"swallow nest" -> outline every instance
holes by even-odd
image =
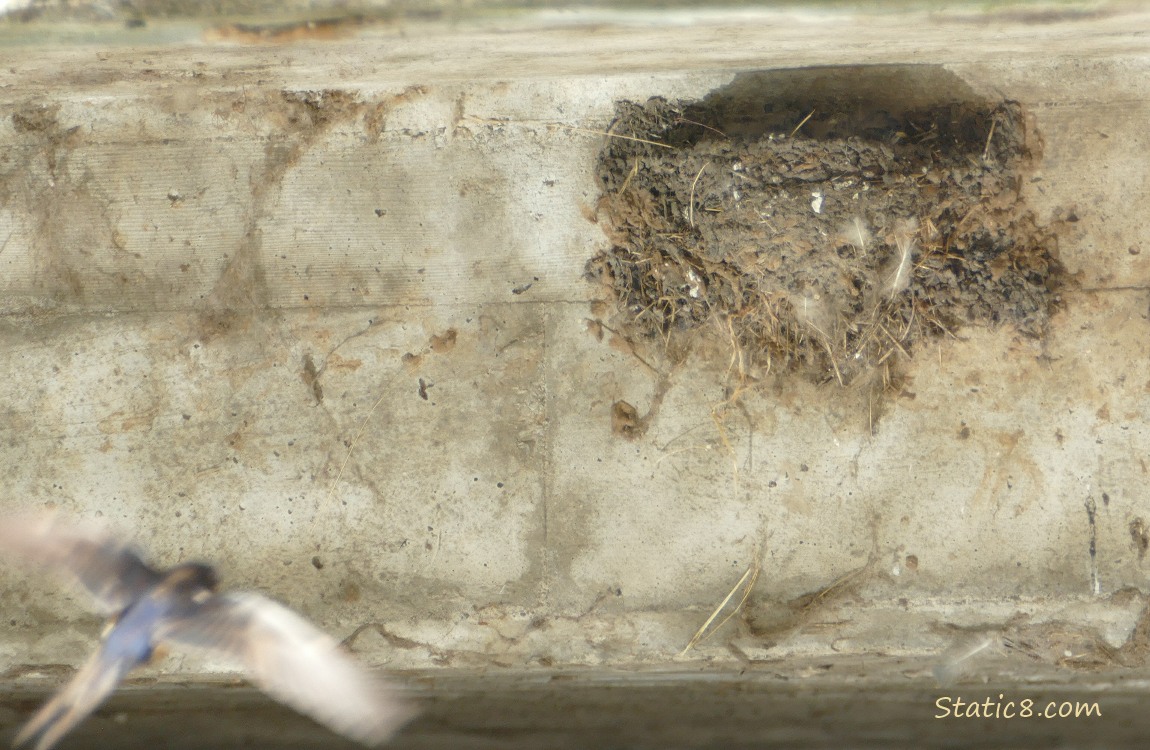
[[[587,263],[587,277],[610,288],[618,302],[615,323],[632,333],[666,342],[678,333],[710,326],[733,347],[740,373],[795,372],[818,382],[850,383],[854,378],[910,356],[924,338],[951,335],[961,326],[1011,324],[1024,334],[1040,336],[1057,302],[1063,277],[1054,231],[1039,226],[1020,195],[1037,138],[1028,139],[1025,114],[1017,103],[953,103],[898,112],[854,106],[849,113],[797,103],[769,104],[761,121],[734,118],[709,102],[674,103],[655,97],[644,104],[621,101],[598,161],[597,175],[602,193],[597,213],[611,246]]]

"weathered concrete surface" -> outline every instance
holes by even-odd
[[[394,668],[667,664],[752,565],[762,570],[742,615],[682,660],[785,672],[796,657],[891,654],[919,660],[922,674],[967,630],[989,630],[1015,647],[994,669],[1023,676],[1042,665],[1143,672],[1146,502],[1148,392],[1146,170],[1150,15],[1137,8],[1046,13],[893,15],[741,13],[532,15],[454,26],[415,23],[359,28],[348,38],[283,46],[204,42],[199,28],[150,26],[138,38],[117,30],[94,46],[0,47],[0,321],[5,509],[55,506],[132,532],[161,564],[202,557],[219,562],[230,584],[268,591],[352,642],[367,660]],[[980,95],[1018,99],[1033,115],[1045,152],[1024,193],[1042,219],[1077,215],[1060,238],[1061,258],[1077,282],[1045,340],[1025,340],[1010,330],[966,330],[907,364],[913,395],[888,404],[876,428],[862,394],[773,379],[730,399],[725,342],[698,342],[687,359],[645,358],[589,321],[609,322],[605,293],[582,279],[584,264],[606,241],[595,217],[594,160],[617,98],[700,97],[745,71],[846,63],[940,66]],[[95,641],[99,625],[50,581],[4,568],[0,652],[13,677],[26,665],[75,664]],[[626,399],[643,413],[663,399],[643,439],[630,443],[611,432],[611,403]],[[153,672],[212,671],[218,666],[171,659]]]

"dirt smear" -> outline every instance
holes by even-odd
[[[336,124],[356,117],[363,107],[351,94],[337,90],[303,91],[284,91],[265,96],[266,114],[277,124],[276,133],[265,144],[263,163],[254,168],[251,183],[251,202],[242,236],[212,290],[200,315],[200,337],[205,341],[233,330],[247,330],[252,314],[269,306],[268,290],[261,255],[263,242],[262,225],[282,190],[285,176],[316,143]]]
[[[639,338],[666,343],[684,331],[709,330],[729,343],[740,378],[755,379],[773,371],[846,386],[861,375],[882,371],[886,385],[894,378],[892,367],[931,337],[952,335],[962,326],[1014,325],[1023,335],[1042,336],[1064,280],[1054,230],[1039,226],[1019,192],[1042,145],[1018,102],[979,100],[953,75],[930,65],[797,70],[745,75],[700,101],[620,101],[596,169],[602,192],[598,214],[612,245],[587,263],[587,277],[611,288],[620,304],[613,323]]]

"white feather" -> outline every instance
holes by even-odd
[[[995,645],[996,639],[989,635],[985,635],[971,639],[964,639],[945,653],[940,662],[933,670],[934,677],[941,686],[948,686],[971,668],[973,659],[979,654]]]
[[[917,244],[915,237],[917,230],[917,221],[906,221],[891,235],[897,250],[891,268],[885,276],[883,286],[883,294],[892,299],[900,293],[909,287],[913,262],[913,258]]]
[[[839,231],[839,235],[842,239],[858,249],[861,253],[865,255],[869,246],[872,241],[872,236],[864,220],[860,217],[856,216],[841,227]]]

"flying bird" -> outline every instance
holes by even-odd
[[[244,666],[251,680],[268,694],[339,733],[370,746],[381,744],[415,714],[391,688],[364,670],[327,635],[288,608],[258,594],[243,592],[217,593],[218,577],[209,565],[189,562],[162,572],[148,565],[126,543],[98,528],[67,524],[49,516],[0,519],[0,550],[34,563],[59,569],[92,595],[100,612],[112,616],[98,648],[68,684],[37,712],[15,738],[14,747],[35,741],[34,750],[48,750],[98,707],[132,669],[148,662],[159,645],[199,651]]]

